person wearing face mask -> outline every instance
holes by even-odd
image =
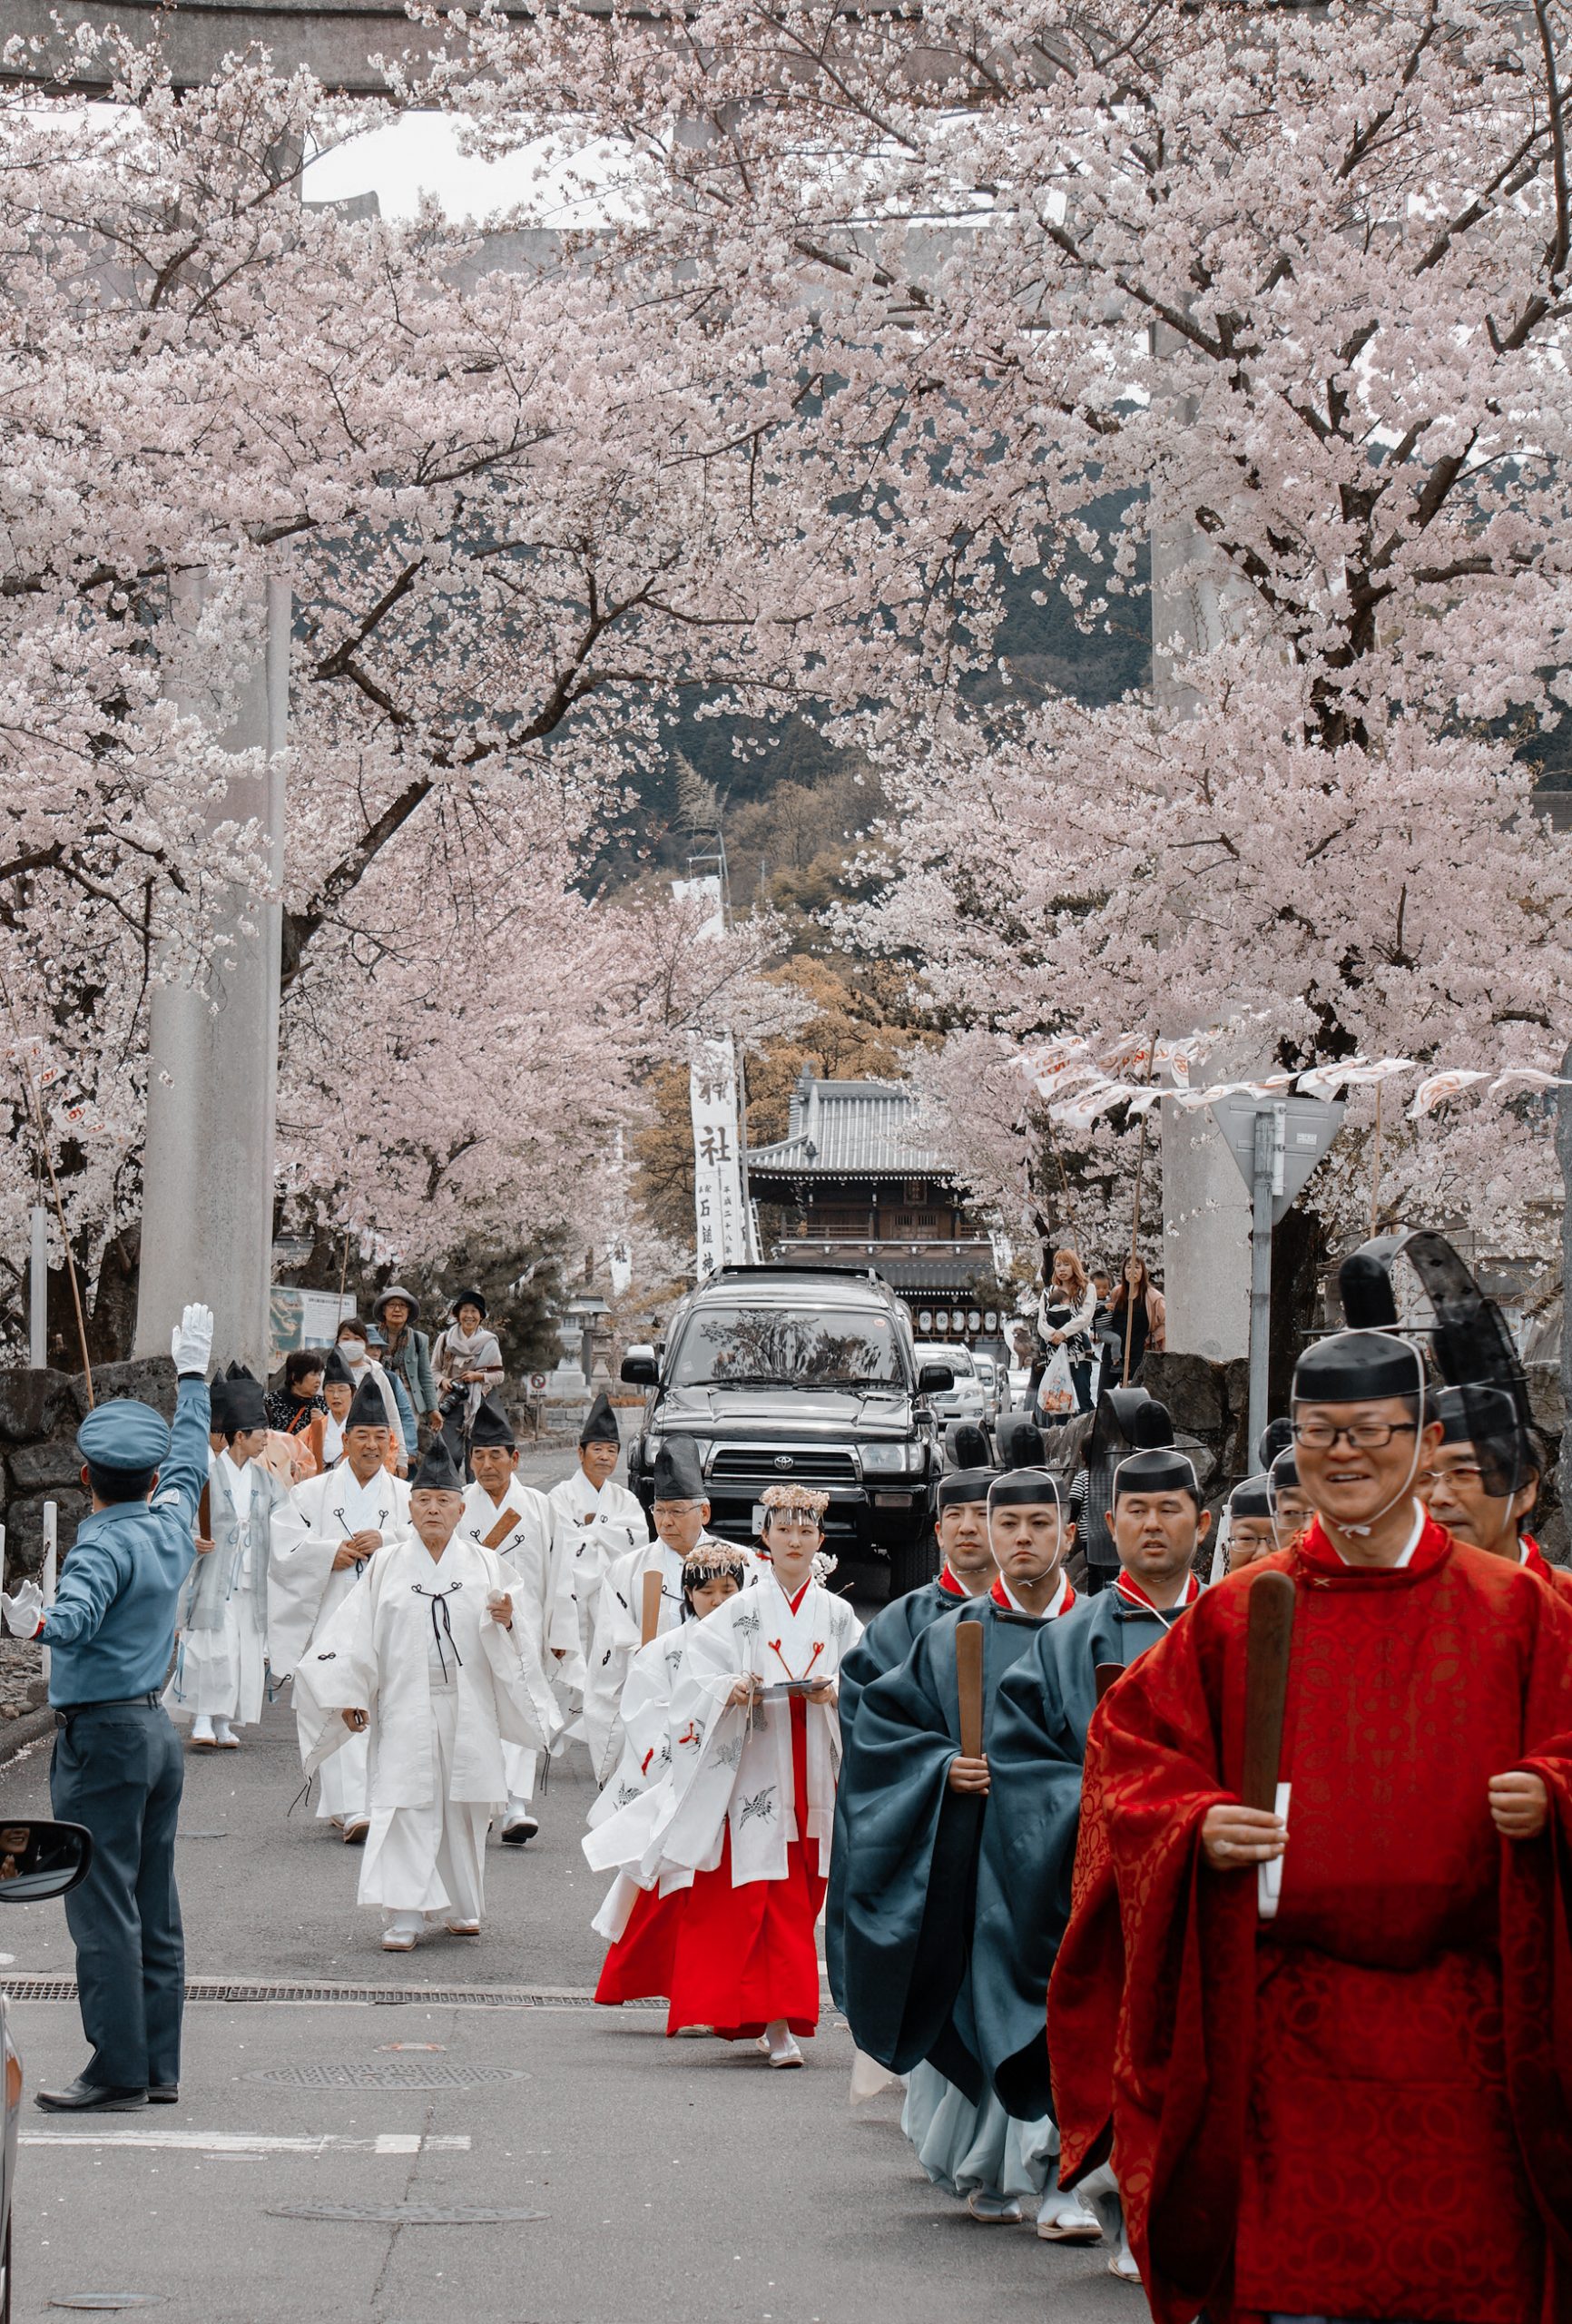
[[[287,1490],[257,1459],[267,1443],[268,1421],[263,1388],[248,1374],[231,1374],[225,1382],[221,1408],[225,1447],[211,1459],[205,1499],[209,1520],[196,1544],[199,1553],[179,1605],[176,1662],[162,1699],[172,1717],[191,1719],[193,1749],[231,1750],[241,1748],[235,1727],[253,1725],[260,1718],[267,1669],[269,1530],[272,1515],[288,1499]]]
[[[1022,1469],[995,1479],[987,1501],[989,1535],[998,1577],[990,1591],[923,1629],[906,1660],[865,1689],[842,1777],[848,1847],[844,1916],[846,2013],[858,2047],[909,2081],[901,2124],[930,2181],[961,2200],[978,2224],[1017,2224],[1027,2209],[1050,2221],[1073,2212],[1086,2235],[1100,2232],[1095,2216],[1050,2194],[1056,2141],[1045,2104],[1026,2114],[1006,2107],[993,2091],[984,2025],[998,2014],[989,1990],[1009,1970],[999,1955],[1000,1915],[978,1875],[992,1812],[990,1747],[1000,1688],[1013,1666],[1076,1600],[1062,1567],[1075,1539],[1054,1478],[1044,1471]],[[963,1733],[959,1654],[973,1624],[980,1634],[980,1738]],[[1053,1825],[1049,1809],[1037,1827],[1046,1848],[1073,1844],[1073,1815]]]
[[[1499,1392],[1448,1388],[1439,1391],[1432,1406],[1443,1432],[1420,1485],[1431,1515],[1457,1539],[1522,1567],[1556,1590],[1572,1595],[1572,1571],[1548,1564],[1528,1526],[1539,1498],[1542,1458],[1530,1433],[1507,1410],[1483,1446],[1474,1440],[1482,1426],[1480,1413]]]
[[[1392,1329],[1343,1331],[1311,1346],[1295,1367],[1292,1411],[1300,1481],[1316,1512],[1306,1531],[1256,1568],[1220,1581],[1105,1697],[1089,1738],[1076,1903],[1049,1994],[1049,2043],[1067,2176],[1097,2160],[1111,2132],[1130,2211],[1131,2238],[1154,2313],[1442,2319],[1539,2317],[1567,2312],[1572,2064],[1563,1960],[1549,1932],[1566,1926],[1572,1819],[1572,1607],[1517,1565],[1456,1541],[1420,1503],[1418,1488],[1441,1442],[1420,1350]],[[1277,1573],[1292,1581],[1293,1620],[1274,1809],[1243,1805],[1247,1640],[1253,1595]],[[1121,2059],[1111,2090],[1062,2070],[1079,2052]],[[1109,1882],[1117,1902],[1118,1946],[1105,1943]]]

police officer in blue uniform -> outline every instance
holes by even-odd
[[[52,1655],[50,1689],[57,1729],[50,1790],[55,1817],[86,1826],[94,1842],[90,1874],[64,1902],[76,1954],[79,2007],[93,2054],[82,2075],[65,2089],[36,2093],[45,2112],[123,2111],[177,2100],[185,1954],[174,1873],[174,1843],[182,1782],[182,1752],[160,1696],[172,1653],[178,1595],[194,1558],[194,1521],[208,1473],[210,1398],[205,1378],[214,1324],[206,1306],[187,1305],[171,1348],[180,1377],[172,1430],[146,1403],[121,1399],[93,1410],[75,1438],[93,1509],[80,1527],[41,1631]]]

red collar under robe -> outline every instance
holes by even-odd
[[[1112,1689],[1091,1724],[1072,1917],[1049,1992],[1048,2033],[1066,2180],[1112,2152],[1156,2324],[1277,2313],[1486,2324],[1567,2324],[1572,2297],[1572,1603],[1521,1569],[1464,1546],[1430,1519],[1405,1569],[1350,1568],[1314,1524],[1292,1547],[1218,1584]],[[1255,1870],[1213,1870],[1199,1843],[1206,1810],[1239,1795],[1244,1723],[1246,1606],[1253,1581],[1272,1568],[1292,1575],[1297,1598],[1281,1777],[1292,1785],[1280,1905],[1271,1923],[1259,1920]],[[1532,1842],[1502,1841],[1487,1811],[1488,1777],[1527,1766],[1550,1790],[1550,1830]]]

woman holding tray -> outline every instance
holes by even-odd
[[[814,1578],[828,1496],[794,1484],[766,1491],[762,1542],[771,1571],[693,1629],[672,1699],[670,1787],[644,1866],[644,1873],[690,1871],[694,1875],[673,1947],[667,2034],[702,2024],[727,2040],[754,2039],[772,2067],[803,2063],[797,2039],[817,2030],[820,1982],[813,1932],[825,1894],[840,1759],[838,1677],[840,1660],[861,1630],[849,1604]]]

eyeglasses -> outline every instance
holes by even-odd
[[[1433,1468],[1424,1472],[1426,1482],[1433,1483],[1439,1482],[1457,1482],[1469,1488],[1477,1488],[1482,1483],[1485,1472],[1479,1463],[1460,1462],[1445,1469]]]
[[[1384,1449],[1398,1433],[1418,1433],[1419,1422],[1360,1421],[1351,1424],[1334,1426],[1327,1421],[1294,1421],[1292,1434],[1299,1446],[1311,1449],[1331,1449],[1341,1439],[1346,1439],[1351,1448],[1361,1450]]]

